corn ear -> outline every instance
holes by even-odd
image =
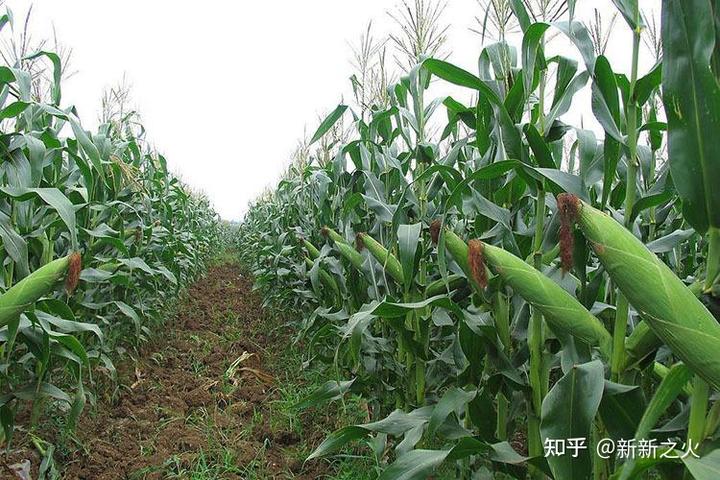
[[[445,230],[444,235],[445,246],[457,263],[469,281],[472,280],[473,276],[468,261],[468,245],[456,234],[450,230]],[[474,281],[472,282],[478,288],[479,288]]]
[[[369,235],[365,233],[357,233],[357,239],[359,244],[368,250],[384,268],[389,275],[397,282],[402,285],[404,282],[404,274],[402,266],[396,257],[391,253],[381,244]]]
[[[302,242],[308,253],[309,257],[313,260],[317,259],[320,255],[320,251],[311,243],[303,238]]]
[[[322,268],[319,268],[319,276],[321,283],[332,290],[336,296],[340,296],[340,290],[334,278],[326,271]],[[314,265],[313,261],[306,257],[305,262],[308,269],[312,269]]]
[[[611,278],[656,335],[686,364],[697,374],[715,387],[720,388],[720,358],[716,355],[720,348],[720,326],[713,316],[693,293],[667,266],[627,229],[606,214],[575,198],[579,205],[578,224]]]
[[[362,255],[345,241],[345,239],[332,229],[328,227],[323,227],[322,234],[333,241],[335,247],[343,257],[347,259],[357,270],[362,271],[362,266],[364,262],[364,259]]]
[[[362,266],[364,262],[363,256],[352,247],[348,244],[344,242],[339,241],[335,242],[335,246],[344,258],[345,257],[353,266],[353,267],[362,272]]]
[[[321,229],[321,234],[329,239],[334,242],[342,242],[347,243],[347,241],[333,229],[327,226],[326,226]]]
[[[439,279],[432,282],[426,287],[425,294],[426,298],[446,293],[450,290],[451,291],[462,287],[468,283],[464,276],[454,274],[448,276],[447,280]]]
[[[77,284],[80,272],[80,256],[77,252],[53,261],[43,266],[20,281],[5,292],[0,298],[0,328],[6,325],[20,314],[28,309],[39,299],[50,292],[61,279],[66,275],[66,289],[71,293]]]
[[[335,247],[344,258],[350,262],[353,267],[359,271],[362,271],[362,266],[364,262],[364,259],[360,253],[356,251],[353,247],[348,244],[344,242],[335,242]]]
[[[612,338],[599,320],[583,307],[581,303],[556,283],[541,272],[514,255],[498,247],[484,244],[484,255],[487,262],[497,274],[521,296],[528,302],[543,313],[545,319],[554,330],[571,335],[585,343],[598,346],[603,355],[609,355]]]
[[[522,260],[500,248],[484,244],[483,255],[496,273],[522,297],[541,311],[550,325],[559,331],[570,334],[586,343],[598,346],[603,355],[609,355],[610,347],[612,340],[610,335],[597,318],[589,312],[573,297],[553,281]],[[446,230],[445,235],[446,247],[469,278],[473,278],[468,261],[468,245],[453,232]]]
[[[650,328],[646,322],[641,321],[627,338],[625,342],[625,359],[622,370],[627,369],[635,365],[645,357],[659,348],[663,342],[658,337]],[[700,296],[703,292],[703,283],[698,281],[688,287],[695,296]]]

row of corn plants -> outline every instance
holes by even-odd
[[[194,193],[168,171],[165,159],[150,148],[136,114],[118,107],[118,90],[107,97],[102,122],[94,133],[82,127],[74,107],[62,107],[61,83],[63,68],[60,55],[49,50],[30,53],[0,67],[0,309],[0,442],[10,449],[15,425],[34,428],[46,413],[61,419],[71,429],[88,402],[94,402],[93,389],[98,376],[115,377],[112,358],[145,340],[162,319],[163,309],[204,269],[205,259],[215,251],[227,234],[205,197]],[[4,41],[11,42],[16,34],[10,11],[0,19]]]
[[[381,67],[352,77],[357,105],[341,105],[323,120],[314,136],[303,146],[276,189],[253,202],[239,231],[240,250],[269,306],[303,314],[297,319],[298,339],[307,345],[308,361],[327,363],[332,379],[298,406],[340,399],[352,391],[368,400],[369,423],[347,426],[326,437],[309,458],[330,457],[355,440],[364,443],[381,479],[421,479],[436,471],[453,478],[553,478],[557,479],[716,478],[719,472],[720,376],[720,195],[716,190],[720,173],[716,139],[720,118],[720,45],[716,45],[720,13],[710,0],[663,0],[660,29],[635,0],[613,0],[632,59],[627,73],[614,69],[599,22],[589,25],[575,15],[575,2],[489,1],[479,20],[496,26],[496,36],[480,50],[476,72],[464,70],[444,60],[437,5],[421,1],[406,5],[403,33],[390,38],[415,61],[394,81],[382,69],[385,52],[363,36],[363,51],[379,55]],[[442,82],[469,90],[469,103],[450,96],[428,99],[432,86]],[[571,108],[592,112],[600,128],[591,130],[562,121]],[[657,63],[640,72],[640,52],[649,45]],[[574,50],[550,54],[559,37]],[[521,31],[514,45],[506,27],[512,25]],[[590,92],[587,105],[576,98],[581,91]]]

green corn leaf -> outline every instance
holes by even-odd
[[[347,105],[339,105],[324,119],[310,140],[309,145],[313,144],[317,141],[331,129],[334,125],[342,116],[347,109]]]
[[[663,3],[662,20],[663,55],[662,77],[663,87],[663,100],[668,121],[668,149],[670,166],[674,184],[683,202],[684,217],[700,233],[706,232],[709,227],[720,228],[720,197],[717,193],[715,186],[720,175],[720,164],[717,160],[718,144],[717,133],[720,129],[720,87],[710,68],[710,62],[716,39],[713,10],[708,0],[670,0]]]
[[[634,438],[638,440],[643,439],[647,439],[652,429],[670,405],[677,397],[687,383],[692,377],[692,373],[688,368],[681,364],[677,364],[671,368],[667,376],[663,379],[646,409],[640,422]],[[631,478],[636,461],[635,457],[630,457],[622,467],[619,479],[624,480]]]
[[[382,473],[377,480],[425,480],[431,472],[435,470],[447,457],[450,451],[438,450],[423,450],[419,449],[410,451],[402,455],[386,469]]]
[[[408,225],[403,224],[398,227],[398,248],[401,266],[404,277],[404,284],[407,291],[410,287],[415,274],[415,265],[422,225],[419,223],[416,224]]]
[[[545,69],[544,58],[541,54],[542,50],[541,42],[545,33],[550,26],[550,24],[539,22],[530,25],[523,31],[522,50],[523,77],[525,96],[529,96],[533,89],[533,84],[536,77],[536,69],[540,70]]]
[[[630,217],[630,221],[634,221],[643,210],[663,204],[667,202],[673,198],[673,192],[667,190],[660,193],[647,195],[637,200],[633,207]]]
[[[308,456],[306,461],[326,456],[338,450],[348,443],[354,441],[367,438],[371,432],[361,426],[347,426],[332,433]]]
[[[72,203],[61,191],[56,188],[24,188],[0,187],[0,192],[6,195],[21,201],[30,199],[34,197],[38,197],[55,210],[65,224],[71,237],[73,249],[78,249],[75,207]]]
[[[715,449],[710,452],[705,454],[700,458],[695,458],[691,455],[686,457],[682,460],[687,468],[690,472],[695,480],[714,480],[720,477],[720,449]]]
[[[635,100],[638,106],[643,106],[650,98],[652,94],[662,83],[662,62],[658,62],[647,74],[637,80],[635,91]]]
[[[510,0],[509,4],[516,18],[517,18],[523,32],[525,32],[531,25],[531,20],[525,7],[522,0]]]
[[[423,66],[433,74],[451,83],[461,86],[477,90],[485,96],[495,105],[500,105],[502,102],[495,92],[484,82],[479,78],[471,73],[447,62],[435,59],[428,59],[423,62]]]
[[[312,406],[319,405],[323,403],[341,398],[344,394],[348,392],[355,380],[355,379],[347,381],[336,381],[332,380],[325,383],[310,394],[294,404],[292,408],[298,410],[302,410]]]
[[[17,117],[19,115],[30,105],[28,102],[17,101],[0,110],[0,120]]]
[[[653,331],[646,322],[640,322],[635,327],[632,332],[627,338],[625,342],[625,349],[624,366],[621,370],[627,369],[641,361],[651,353],[657,350],[662,344],[662,342]]]
[[[438,295],[418,302],[400,303],[389,302],[385,301],[378,304],[372,311],[373,314],[382,317],[390,318],[397,317],[402,317],[410,311],[423,309],[430,306],[443,308],[452,312],[458,317],[462,317],[463,313],[459,306],[445,295]]]
[[[475,398],[477,391],[467,391],[458,387],[454,387],[445,392],[443,396],[434,408],[427,429],[427,435],[432,436],[451,413],[466,405]]]
[[[542,411],[541,432],[543,439],[589,438],[592,424],[601,402],[604,386],[604,368],[602,362],[596,361],[573,366],[553,387],[542,402]],[[575,459],[572,454],[549,456],[547,460],[555,478],[572,479],[590,478],[591,466],[591,457],[587,449],[580,451]]]
[[[48,51],[38,51],[24,58],[28,60],[32,60],[44,56],[52,62],[53,66],[52,100],[54,105],[59,106],[61,99],[61,85],[62,69],[61,60],[58,54]]]
[[[639,6],[638,5],[639,0],[612,0],[614,4],[624,18],[631,30],[638,30],[645,26],[641,17],[635,14],[638,10]]]

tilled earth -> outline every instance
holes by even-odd
[[[114,388],[102,388],[97,406],[83,415],[76,434],[80,448],[66,450],[57,460],[63,471],[63,478],[84,480],[186,478],[199,463],[224,463],[227,468],[215,471],[219,478],[280,478],[313,479],[325,475],[326,463],[302,464],[308,445],[318,445],[331,425],[325,425],[323,416],[300,416],[300,426],[291,427],[274,422],[271,410],[279,397],[279,378],[288,375],[277,361],[289,346],[289,340],[276,320],[263,313],[259,296],[252,292],[252,282],[234,263],[211,267],[206,277],[195,283],[179,306],[175,317],[166,323],[163,333],[145,346],[136,360],[123,361],[118,367],[118,385]]]

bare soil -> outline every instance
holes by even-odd
[[[326,474],[327,463],[302,464],[308,445],[318,445],[331,425],[323,424],[323,416],[300,416],[302,436],[297,433],[298,428],[287,428],[271,421],[273,402],[278,399],[278,378],[287,377],[278,359],[287,354],[289,339],[276,320],[264,312],[258,295],[252,292],[252,281],[236,264],[223,264],[211,268],[206,276],[190,288],[176,315],[165,324],[164,331],[141,349],[137,359],[124,361],[117,365],[119,383],[99,389],[97,405],[82,415],[76,434],[78,446],[56,453],[56,461],[62,466],[63,478],[89,480],[168,478],[168,472],[173,470],[179,479],[196,464],[201,455],[225,455],[225,462],[238,466],[223,473],[220,478],[279,478],[314,479]],[[0,477],[18,479],[18,475],[7,468],[18,459],[9,457],[0,462]],[[31,461],[35,470],[38,454],[30,449],[25,453],[36,456]]]

